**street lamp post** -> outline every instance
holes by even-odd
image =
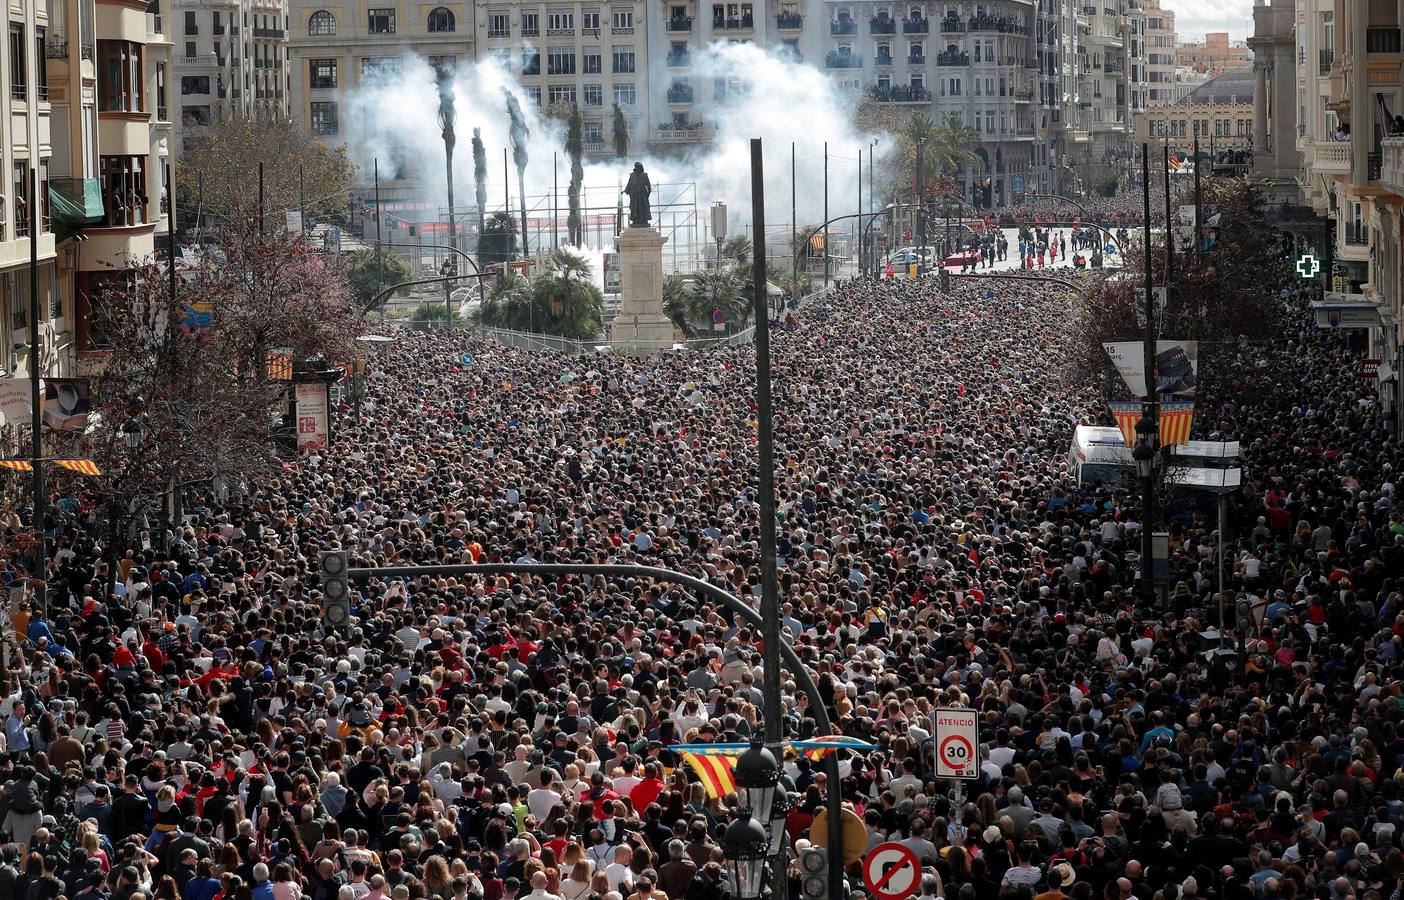
[[[1151,236],[1150,179],[1147,175],[1143,180],[1143,216],[1145,319],[1143,349],[1144,395],[1142,416],[1135,427],[1138,437],[1133,453],[1142,487],[1141,586],[1143,601],[1149,605],[1154,599],[1152,567],[1154,542],[1152,531],[1155,519],[1155,465],[1158,452],[1158,409],[1156,401],[1155,364],[1156,346],[1155,299],[1153,285]],[[1142,143],[1142,169],[1149,173],[1148,144]],[[1167,254],[1172,236],[1167,232]]]
[[[766,828],[753,818],[750,810],[742,810],[738,817],[727,827],[722,838],[722,846],[729,878],[731,900],[760,900],[764,891],[764,876],[768,854],[770,838]]]

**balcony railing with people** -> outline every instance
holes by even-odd
[[[753,17],[750,13],[745,15],[728,17],[713,17],[713,30],[744,30],[753,28]]]
[[[694,95],[693,87],[684,85],[673,85],[666,91],[668,103],[692,103]]]
[[[909,64],[912,65],[924,65],[928,59],[924,54],[918,53],[911,53],[908,58]]]
[[[669,32],[689,32],[692,30],[693,20],[691,17],[672,17],[667,20],[666,29]]]
[[[948,16],[940,20],[940,24],[939,28],[941,33],[964,33],[966,29],[965,24],[957,16]]]
[[[870,19],[870,34],[895,34],[896,30],[896,20],[882,16],[875,16]]]
[[[880,84],[869,88],[869,96],[877,102],[886,103],[929,103],[932,99],[932,92],[920,86],[906,85],[897,85],[885,86]]]
[[[825,57],[825,64],[827,68],[861,68],[861,60],[859,56],[851,53],[844,53],[836,51],[829,51]]]
[[[778,30],[798,30],[803,28],[803,15],[791,12],[781,12],[776,15],[776,26]]]
[[[851,20],[839,19],[841,20],[832,20],[830,24],[830,31],[831,35],[849,35],[856,34],[857,28],[857,23]]]
[[[920,18],[909,18],[903,20],[902,29],[904,34],[918,33],[925,34],[929,32],[929,19],[922,17]]]
[[[968,52],[960,51],[953,52],[949,51],[940,51],[936,56],[937,66],[968,66],[970,62],[970,57]]]
[[[889,66],[893,64],[893,58],[890,53],[878,53],[875,58],[875,65],[880,66]]]
[[[667,54],[665,60],[667,67],[684,67],[690,65],[690,53],[685,52],[671,52]]]
[[[1018,21],[1003,16],[977,15],[970,17],[967,23],[967,30],[971,32],[993,32],[1011,34],[1028,35],[1029,29]]]

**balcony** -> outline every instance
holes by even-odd
[[[927,34],[929,31],[929,20],[925,18],[918,18],[916,19],[904,19],[902,25],[902,32],[905,34]]]
[[[925,65],[927,58],[924,54],[910,54],[908,60],[910,65]]]
[[[711,130],[703,123],[697,122],[679,123],[668,123],[660,124],[656,130],[653,140],[657,143],[664,144],[677,144],[696,143],[711,139]]]
[[[309,88],[314,90],[329,89],[335,89],[337,85],[335,77],[317,76],[312,76],[309,80]]]
[[[691,32],[693,23],[692,17],[678,17],[668,19],[665,25],[665,30],[669,32]]]
[[[870,19],[870,34],[879,35],[888,35],[895,34],[896,30],[896,22],[894,19],[878,17],[874,17]]]
[[[783,12],[776,15],[776,24],[777,30],[798,30],[802,29],[803,23],[803,16],[797,13],[789,13]]]
[[[67,59],[68,55],[68,43],[64,35],[60,34],[51,34],[46,37],[44,48],[46,58],[58,60]]]
[[[1315,142],[1314,147],[1314,158],[1311,169],[1316,173],[1328,175],[1349,175],[1351,168],[1351,144],[1347,142]]]
[[[1035,95],[1035,90],[1031,87],[1017,87],[1012,90],[1011,94],[1017,102],[1029,102],[1033,100]]]
[[[693,102],[694,92],[690,86],[676,85],[669,88],[666,93],[668,103],[677,104],[684,104]]]
[[[749,14],[736,17],[724,18],[714,17],[712,27],[714,31],[735,31],[748,30],[753,28],[753,16]]]
[[[1347,222],[1342,222],[1342,228],[1345,243],[1349,245],[1365,245],[1368,241],[1368,230],[1364,223]]]
[[[974,16],[969,19],[966,29],[971,32],[990,32],[1021,35],[1026,35],[1030,32],[1027,27],[1017,22],[1007,19],[1002,16]]]
[[[880,103],[909,104],[921,104],[931,102],[932,92],[923,88],[906,85],[887,86],[877,85],[869,89],[868,94],[874,100]]]
[[[939,29],[942,34],[955,34],[964,33],[966,29],[965,25],[959,18],[953,17],[946,17],[940,21]]]
[[[861,68],[861,58],[855,54],[849,53],[842,53],[835,51],[831,51],[825,55],[825,68],[838,69]]]
[[[970,58],[968,52],[959,51],[954,53],[947,51],[940,51],[936,56],[936,61],[938,66],[968,66],[970,62]]]
[[[665,58],[666,67],[677,68],[686,67],[690,65],[690,53],[686,52],[679,53],[671,52]]]
[[[1379,181],[1396,194],[1404,194],[1404,137],[1385,138],[1381,145],[1382,162]]]
[[[893,57],[889,54],[884,54],[880,53],[875,58],[875,65],[880,66],[891,66],[893,62]]]
[[[1368,27],[1366,31],[1366,52],[1370,54],[1396,54],[1400,52],[1401,44],[1399,27]]]
[[[212,27],[212,34],[217,36],[226,34],[226,26],[222,24],[214,24]]]
[[[857,28],[856,22],[849,20],[836,20],[830,22],[830,31],[831,35],[851,35],[856,34]]]
[[[1333,59],[1333,50],[1329,49],[1320,49],[1318,52],[1318,68],[1320,76],[1329,76]]]

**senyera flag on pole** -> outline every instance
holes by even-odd
[[[84,476],[98,476],[102,474],[98,466],[89,459],[65,459],[48,460],[59,466]],[[0,468],[14,471],[33,472],[33,465],[29,460],[19,459],[0,459]]]
[[[679,745],[669,748],[681,757],[698,777],[711,798],[721,798],[735,792],[737,788],[734,771],[737,759],[751,745],[743,742]],[[818,761],[836,750],[869,751],[877,749],[875,745],[841,735],[782,742],[782,749],[805,754],[812,760]]]
[[[1160,405],[1158,420],[1159,441],[1161,446],[1171,446],[1183,444],[1189,441],[1193,423],[1195,405],[1193,401],[1162,401]],[[1134,448],[1137,438],[1135,427],[1142,414],[1142,404],[1137,401],[1111,401],[1108,406],[1128,448]]]

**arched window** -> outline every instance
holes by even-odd
[[[327,36],[336,34],[336,18],[330,11],[320,10],[311,15],[308,22],[308,34],[315,36]]]
[[[437,33],[454,32],[456,26],[455,17],[452,11],[443,7],[437,7],[428,14],[427,26],[429,33]]]

